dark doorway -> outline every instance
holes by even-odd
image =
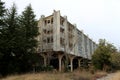
[[[78,67],[78,59],[74,58],[76,59],[73,59],[73,69],[77,69]]]
[[[51,59],[50,64],[51,66],[52,64],[53,68],[58,70],[59,68],[59,63],[58,58],[54,58],[56,59]]]

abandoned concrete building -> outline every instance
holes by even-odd
[[[73,71],[73,69],[79,67],[84,63],[83,60],[91,60],[91,56],[95,50],[97,46],[96,43],[81,31],[77,29],[76,25],[72,24],[68,21],[66,16],[64,16],[64,17],[60,15],[60,11],[54,11],[52,15],[45,17],[46,16],[42,15],[39,21],[38,22],[39,33],[40,33],[37,39],[39,41],[37,50],[38,54],[40,54],[43,58],[43,62],[44,66],[51,65],[55,68],[60,71],[64,70],[66,60],[67,62],[68,60],[69,67],[70,65],[70,70]]]

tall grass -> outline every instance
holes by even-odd
[[[53,73],[55,72],[47,72],[35,73],[31,73],[20,75],[15,75],[9,76],[3,79],[0,79],[1,80],[95,80],[96,76],[100,75],[104,75],[106,74],[102,72],[98,72],[94,74],[91,73],[91,72],[84,70],[80,71],[82,70],[76,70],[73,72],[61,73],[57,72]]]

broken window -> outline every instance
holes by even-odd
[[[45,20],[45,26],[47,24],[47,20]]]
[[[46,39],[44,39],[43,42],[46,43]]]
[[[46,33],[46,29],[42,30],[45,32],[43,33]]]
[[[51,43],[53,43],[53,37],[51,37]]]
[[[48,25],[50,22],[50,20],[48,20]]]
[[[60,32],[62,32],[63,34],[64,30],[63,28],[62,28],[60,28]]]
[[[50,34],[50,31],[47,31],[47,34]]]
[[[61,18],[60,20],[60,24],[63,25],[64,21],[65,20]]]
[[[51,24],[53,24],[53,18],[51,18]]]
[[[60,43],[63,47],[64,45],[64,39],[62,38],[60,38]]]
[[[47,38],[47,43],[50,43],[50,38]]]

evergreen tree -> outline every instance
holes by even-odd
[[[6,11],[4,6],[4,2],[3,2],[0,0],[0,30],[3,24],[3,19],[5,12]]]
[[[24,61],[22,65],[24,65],[23,69],[24,71],[28,69],[29,68],[27,67],[32,68],[33,62],[34,59],[31,58],[35,58],[31,56],[35,55],[35,50],[37,46],[37,40],[34,38],[36,38],[38,34],[37,21],[35,20],[35,16],[33,11],[31,5],[30,5],[26,7],[24,11],[23,11],[21,16],[20,17],[20,21],[21,35],[22,36],[21,45],[21,47],[22,45],[21,50],[24,54],[23,53],[24,57],[23,55],[23,61]]]
[[[3,4],[3,2],[0,2],[0,19],[2,22],[0,24],[0,74],[5,75],[18,72],[19,73],[23,72],[27,72],[33,69],[33,63],[36,63],[36,61],[39,61],[38,55],[36,54],[35,53],[35,49],[37,46],[37,40],[34,38],[36,38],[38,34],[37,21],[35,20],[35,16],[30,4],[27,8],[26,6],[25,12],[24,10],[21,16],[18,16],[17,14],[17,10],[15,4],[9,9],[5,11]]]
[[[15,58],[16,48],[15,50],[16,46],[14,45],[18,44],[16,43],[18,34],[17,36],[18,31],[17,33],[18,27],[18,18],[15,4],[13,4],[13,6],[9,9],[7,10],[4,18],[4,26],[2,26],[2,31],[1,29],[2,33],[0,37],[1,37],[0,41],[1,39],[0,43],[1,47],[0,45],[0,51],[3,55],[0,61],[1,68],[0,66],[0,68],[1,74],[6,75],[6,74],[14,72],[16,70],[16,66],[15,66],[17,62],[16,62]],[[14,64],[15,64],[14,66],[13,64]]]
[[[4,6],[4,2],[3,2],[0,0],[0,16],[3,16],[5,12],[6,11]]]
[[[5,12],[6,11],[4,6],[4,2],[3,2],[0,0],[0,44],[1,46],[2,41],[3,43],[2,38],[3,30],[4,22],[4,18],[3,20]],[[0,59],[2,57],[1,48],[0,46],[0,49]]]
[[[4,41],[2,38],[3,38],[3,31],[4,21],[5,11],[6,11],[4,6],[4,2],[3,2],[0,0],[0,73],[1,75],[2,66],[2,62],[1,61],[3,57],[3,55],[4,55],[2,51],[3,49],[2,45]]]
[[[22,13],[20,21],[21,26],[24,40],[25,44],[24,45],[25,52],[33,52],[36,50],[34,50],[37,45],[37,40],[34,38],[36,38],[38,34],[37,21],[35,20],[35,16],[33,11],[31,7],[31,5],[29,5],[29,7],[28,5]]]

